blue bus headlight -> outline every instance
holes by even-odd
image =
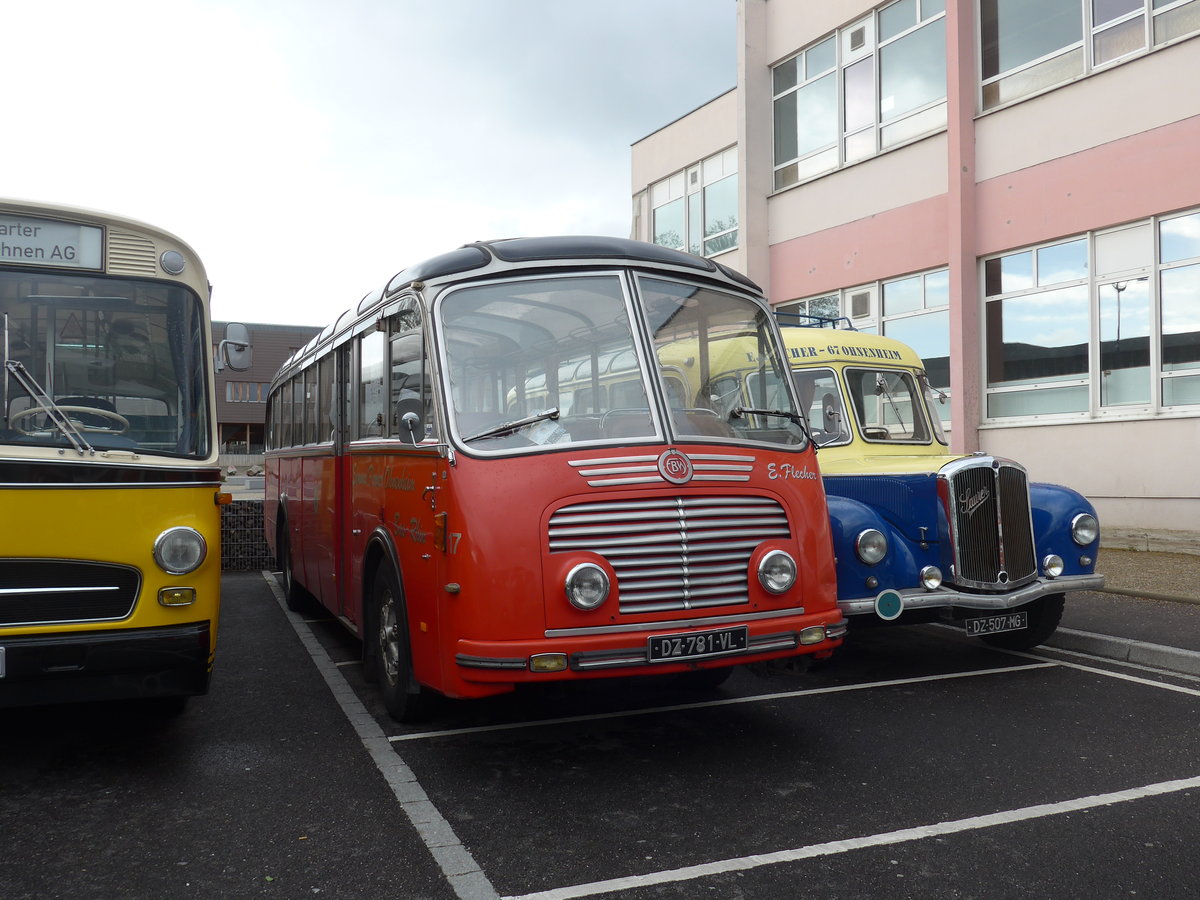
[[[189,527],[180,526],[171,528],[160,534],[155,541],[153,551],[154,559],[161,568],[169,574],[180,575],[192,572],[202,564],[206,556],[206,542],[200,533]]]
[[[565,592],[570,603],[578,609],[588,611],[596,609],[608,598],[610,590],[610,581],[604,569],[593,563],[581,563],[570,570],[565,580]]]
[[[789,590],[796,581],[797,573],[797,567],[793,558],[787,553],[781,550],[772,550],[763,557],[758,566],[758,578],[764,589],[773,594],[781,594]]]
[[[1073,540],[1080,546],[1088,546],[1097,539],[1099,532],[1098,522],[1095,517],[1084,512],[1074,517],[1071,523],[1071,532]]]
[[[887,538],[878,529],[866,529],[859,534],[855,541],[855,550],[858,557],[864,564],[873,566],[879,562],[886,556],[888,548]]]

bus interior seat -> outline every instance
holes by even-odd
[[[600,423],[600,429],[604,438],[646,437],[654,434],[649,409],[618,409],[607,411],[602,417]]]
[[[736,433],[729,423],[725,421],[714,411],[705,407],[678,409],[672,409],[673,420],[677,429],[687,434],[716,437],[735,438]]]

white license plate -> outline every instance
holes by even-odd
[[[1024,611],[997,615],[965,619],[965,628],[967,636],[979,636],[1021,630],[1028,627],[1028,611]]]
[[[648,661],[653,662],[667,662],[702,658],[744,652],[748,649],[748,629],[745,625],[717,630],[668,635],[656,635],[648,638]]]

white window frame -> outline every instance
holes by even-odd
[[[945,130],[947,123],[947,97],[945,89],[941,97],[885,121],[881,109],[881,54],[887,47],[946,17],[944,3],[938,11],[924,14],[922,8],[929,0],[916,0],[914,23],[883,41],[879,40],[879,16],[886,10],[905,0],[897,0],[878,8],[780,60],[772,66],[772,127],[774,132],[775,106],[783,98],[833,73],[836,81],[837,145],[828,144],[788,160],[773,159],[773,191],[783,191],[841,168],[871,159],[882,153]],[[868,58],[872,59],[872,123],[846,130],[846,70]],[[776,93],[774,89],[774,70],[794,60],[802,67],[807,53],[830,40],[834,41],[834,66],[805,78],[798,73],[794,84]],[[848,146],[852,140],[869,135],[871,147],[850,152]],[[852,39],[861,28],[863,40],[862,47],[852,47]],[[890,141],[885,133],[892,129],[900,136]],[[795,173],[785,172],[795,166]],[[772,149],[776,145],[772,134]]]
[[[1147,54],[1193,36],[1197,29],[1187,30],[1173,37],[1156,38],[1160,23],[1166,22],[1175,13],[1194,3],[1200,4],[1200,0],[1177,0],[1169,5],[1155,9],[1155,0],[1142,0],[1142,8],[1099,24],[1094,23],[1092,0],[1079,0],[1080,10],[1081,39],[1059,48],[1040,57],[985,78],[980,74],[978,109],[982,112],[990,112],[1048,91]],[[1007,80],[1030,74],[1039,67],[1052,63],[1076,51],[1081,51],[1081,70],[1052,80],[1009,97],[988,102],[988,89]],[[1096,38],[1104,33],[1138,18],[1142,18],[1142,46],[1105,60],[1096,62]],[[983,57],[982,0],[976,0],[977,43],[981,62]]]
[[[684,199],[682,245],[673,247],[699,256],[714,257],[738,249],[740,237],[740,225],[735,207],[733,225],[710,235],[705,234],[707,214],[705,189],[729,178],[737,179],[739,175],[738,147],[734,145],[703,159],[651,184],[647,192],[650,216],[649,241],[656,244],[656,214],[659,209],[679,199]],[[733,244],[709,251],[708,245],[733,234]],[[740,191],[740,184],[736,184],[735,197]]]
[[[1192,209],[1062,238],[983,257],[979,261],[980,301],[983,305],[980,327],[980,358],[983,399],[982,426],[1017,426],[1038,423],[1064,423],[1093,420],[1187,417],[1200,415],[1200,403],[1166,406],[1162,403],[1164,382],[1174,378],[1200,376],[1200,367],[1164,371],[1162,363],[1162,306],[1161,285],[1163,272],[1200,264],[1200,255],[1166,263],[1161,262],[1160,227],[1163,222],[1199,214],[1200,209]],[[1060,380],[991,386],[988,381],[988,346],[986,305],[991,302],[1036,295],[1086,285],[1088,296],[1088,371],[1079,377]],[[1148,330],[1148,401],[1144,403],[1105,406],[1102,391],[1100,312],[1102,289],[1110,285],[1132,282],[1146,278],[1150,318]],[[1004,416],[989,415],[990,398],[998,395],[1087,385],[1088,408],[1080,411]],[[1037,285],[1037,250],[1087,239],[1088,277],[1046,285]],[[1147,249],[1146,262],[1118,271],[1097,272],[1097,243],[1099,239],[1148,226],[1146,239],[1152,246]],[[985,269],[986,262],[1026,252],[1033,252],[1034,285],[1028,289],[987,296],[986,292]]]

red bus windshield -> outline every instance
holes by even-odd
[[[701,439],[762,442],[801,449],[806,439],[783,383],[787,371],[773,351],[766,314],[749,299],[711,288],[657,278],[628,279],[616,273],[525,279],[462,287],[447,293],[437,305],[443,339],[443,363],[452,399],[452,432],[470,453],[505,453],[621,439],[625,442]],[[652,346],[639,343],[629,291],[639,291]],[[752,365],[759,366],[752,414],[741,406],[741,380]]]

